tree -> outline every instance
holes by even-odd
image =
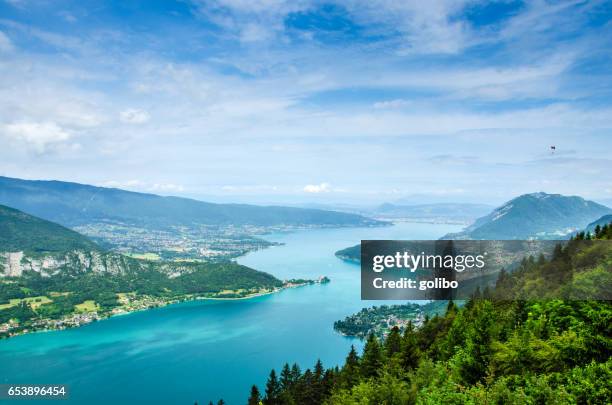
[[[274,369],[272,369],[266,384],[265,398],[263,402],[267,405],[275,405],[280,404],[279,397],[281,390],[281,388],[277,378],[276,373]]]
[[[361,375],[366,378],[376,377],[378,375],[383,362],[383,356],[380,344],[375,335],[371,332],[366,342],[361,363]]]
[[[487,370],[491,354],[491,346],[493,338],[493,333],[495,316],[493,306],[490,301],[479,301],[472,310],[473,315],[467,327],[465,343],[458,355],[457,364],[460,377],[465,383],[474,384],[484,378]]]
[[[344,388],[350,388],[357,384],[359,380],[360,376],[360,362],[359,357],[355,349],[354,345],[351,345],[351,349],[345,361],[345,364],[342,369],[341,374],[341,378],[342,384]]]
[[[320,359],[318,359],[314,367],[312,386],[313,386],[313,391],[312,395],[313,403],[318,404],[322,402],[324,392],[323,379],[325,371],[322,363]]]
[[[418,365],[420,357],[420,350],[416,333],[411,323],[409,323],[406,329],[402,338],[402,344],[400,356],[400,363],[403,368],[407,370],[415,369]]]
[[[401,337],[399,328],[395,325],[391,330],[387,337],[385,341],[385,350],[387,357],[391,358],[396,353],[400,352],[401,348]]]
[[[301,372],[300,367],[296,364],[298,363],[294,363],[292,366],[291,371],[291,382],[294,383],[298,381],[298,380],[301,376]]]
[[[452,299],[447,303],[446,314],[447,316],[456,314],[456,313],[458,309],[456,305],[453,301]],[[503,267],[501,271],[504,272],[504,271]]]
[[[315,365],[314,370],[314,376],[316,381],[321,381],[325,370],[324,371],[323,365],[320,359],[318,359]]]
[[[259,390],[256,385],[252,385],[251,391],[250,395],[248,399],[248,405],[259,405],[261,400]]]
[[[281,389],[284,391],[288,390],[291,386],[293,382],[292,375],[290,368],[288,364],[289,363],[285,363],[282,369],[280,376],[280,381]]]

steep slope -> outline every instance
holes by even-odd
[[[595,229],[598,225],[602,227],[611,223],[612,223],[612,214],[608,214],[603,216],[597,220],[592,222],[586,227],[585,231],[592,233],[594,233]]]
[[[242,225],[265,226],[283,225],[296,226],[363,226],[378,225],[382,223],[359,215],[314,209],[306,209],[276,206],[258,206],[242,204],[215,204],[185,198],[161,196],[59,181],[34,181],[0,177],[0,204],[4,204],[34,215],[71,227],[94,222],[111,221],[160,228],[172,226],[215,225]]]
[[[566,196],[539,192],[520,196],[506,203],[489,214],[477,220],[463,231],[459,233],[445,235],[444,239],[561,239],[567,237],[577,230],[583,229],[590,223],[603,215],[612,213],[612,209],[576,196]]]
[[[97,245],[78,233],[59,225],[4,206],[0,206],[0,338],[32,330],[61,328],[67,326],[77,326],[114,313],[146,308],[198,297],[223,298],[238,298],[264,293],[275,292],[285,284],[273,276],[233,262],[213,263],[204,263],[197,261],[156,261],[140,260],[100,249]],[[81,317],[82,310],[90,312],[85,318]]]
[[[26,251],[33,252],[52,252],[76,250],[97,250],[97,246],[86,237],[76,232],[59,225],[30,215],[23,212],[6,206],[0,205],[0,252]]]

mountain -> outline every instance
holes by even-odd
[[[408,219],[422,221],[451,222],[456,222],[469,223],[491,211],[492,207],[488,205],[480,204],[456,203],[438,203],[434,204],[402,205],[386,203],[377,207],[372,213],[376,218],[391,219]]]
[[[589,232],[593,234],[595,229],[598,225],[602,227],[611,223],[612,223],[612,214],[608,214],[603,216],[597,220],[591,223],[586,227],[585,231]]]
[[[0,205],[0,338],[29,330],[52,329],[68,325],[75,326],[117,313],[167,304],[173,302],[201,297],[220,298],[238,298],[276,291],[284,286],[283,282],[271,275],[230,261],[219,263],[204,263],[200,261],[159,261],[141,260],[101,249],[86,237],[62,226],[33,216],[12,208]],[[84,321],[80,313],[84,310],[91,312]],[[305,279],[302,284],[311,283]]]
[[[71,227],[97,222],[116,222],[145,227],[163,228],[173,226],[215,225],[275,226],[283,225],[294,226],[364,226],[381,225],[382,222],[366,218],[360,215],[315,209],[306,209],[276,206],[258,206],[242,204],[215,204],[184,198],[162,196],[60,181],[37,181],[0,177],[0,203],[16,208],[33,215]]]
[[[0,205],[0,281],[3,276],[19,277],[33,271],[44,277],[61,276],[78,277],[91,273],[110,276],[129,275],[133,278],[139,278],[152,272],[159,276],[163,276],[172,279],[200,273],[210,278],[205,281],[227,286],[242,278],[268,282],[273,286],[280,282],[271,275],[230,262],[220,264],[214,263],[159,261],[140,260],[101,249],[93,242],[79,233],[52,222],[38,218],[15,209]],[[230,278],[224,279],[228,269],[232,272]]]
[[[33,252],[53,252],[75,250],[98,250],[97,246],[90,240],[84,236],[74,231],[57,224],[32,216],[23,212],[6,206],[0,205],[0,252],[28,251]]]
[[[567,237],[577,230],[584,229],[588,224],[604,215],[612,213],[612,209],[594,202],[575,196],[567,196],[539,192],[519,196],[492,211],[490,214],[480,218],[462,232],[447,235],[442,239],[562,239]]]

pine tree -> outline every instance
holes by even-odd
[[[342,369],[341,374],[341,378],[342,384],[344,388],[350,388],[357,384],[360,378],[360,362],[359,357],[355,349],[354,345],[351,345],[351,349],[345,361],[345,364]]]
[[[318,359],[314,367],[314,376],[316,381],[321,381],[324,373],[325,371],[322,363],[320,359]]]
[[[336,383],[336,378],[338,373],[338,369],[337,367],[333,369],[327,369],[324,374],[321,385],[322,398],[327,398],[330,394],[333,388]]]
[[[361,365],[361,375],[366,378],[374,377],[377,376],[382,366],[383,356],[380,344],[375,335],[372,332],[368,337],[365,345]]]
[[[450,299],[447,305],[446,312],[447,317],[449,315],[456,314],[458,309],[456,305],[452,299]],[[503,267],[501,271],[504,272],[504,271]]]
[[[267,405],[275,405],[280,404],[279,398],[280,392],[280,385],[277,378],[276,373],[274,369],[272,369],[269,376],[268,380],[266,384],[265,398],[263,402]]]
[[[420,349],[419,347],[416,333],[411,323],[409,323],[404,333],[402,340],[402,345],[400,357],[401,359],[401,364],[404,369],[407,370],[415,369],[418,365],[420,357]]]
[[[280,377],[280,381],[281,389],[284,391],[288,390],[291,386],[293,381],[292,378],[292,374],[288,363],[285,363],[282,369]]]
[[[298,393],[296,396],[296,403],[307,405],[311,404],[313,405],[317,404],[316,399],[316,392],[317,386],[315,381],[313,372],[309,369],[307,369],[302,376],[299,386],[300,388]]]
[[[259,405],[261,399],[259,390],[256,385],[252,385],[251,392],[248,401],[248,405]]]
[[[385,350],[387,357],[391,358],[396,353],[400,352],[401,348],[401,337],[399,328],[395,325],[391,330],[385,341]]]
[[[291,371],[291,381],[292,383],[296,383],[299,379],[301,376],[301,372],[300,367],[296,364],[298,363],[294,363],[292,366]]]
[[[313,386],[313,391],[312,395],[313,403],[318,404],[322,402],[323,395],[324,391],[323,383],[323,379],[325,371],[322,363],[320,359],[318,359],[314,367],[312,386]]]
[[[463,355],[458,362],[461,377],[465,383],[473,384],[484,378],[487,370],[491,353],[492,334],[494,327],[494,309],[490,301],[480,301],[474,308],[472,312],[473,317],[466,332],[466,339],[465,344],[462,350]]]
[[[225,405],[225,401],[222,399],[220,399],[217,403],[217,405]]]

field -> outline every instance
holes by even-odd
[[[93,300],[87,300],[83,302],[83,303],[75,305],[75,310],[82,313],[87,312],[94,312],[98,310],[99,309],[97,303]]]
[[[0,305],[0,310],[9,308],[18,305],[22,302],[27,302],[35,311],[40,305],[50,303],[53,301],[46,296],[38,296],[36,297],[31,297],[20,299],[11,299],[8,304],[4,304]]]
[[[131,257],[137,259],[143,260],[158,261],[161,259],[159,255],[155,253],[148,252],[146,253],[132,253],[126,254],[126,255]]]

